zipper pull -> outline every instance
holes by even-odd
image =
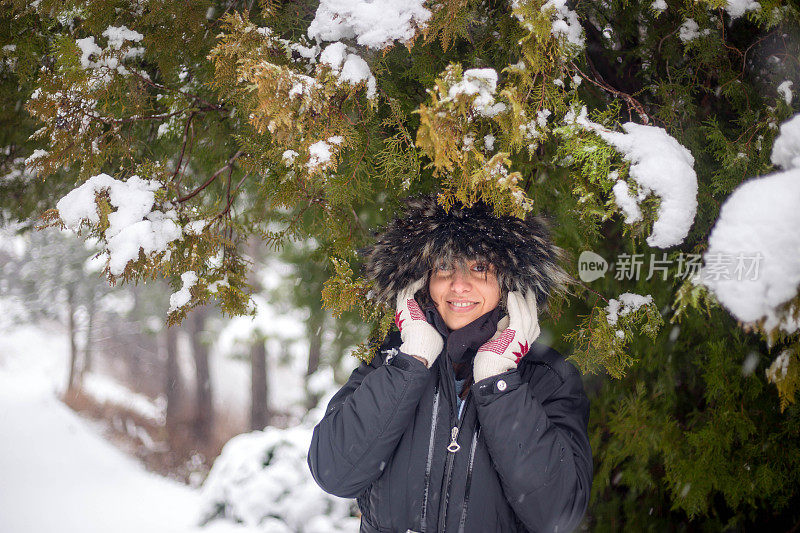
[[[460,445],[456,442],[459,430],[458,426],[454,426],[451,431],[451,441],[447,448],[447,452],[455,453],[461,449]]]

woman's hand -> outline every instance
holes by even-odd
[[[507,300],[507,305],[509,322],[507,328],[497,333],[492,339],[480,347],[474,359],[473,374],[476,382],[488,377],[516,368],[519,361],[528,351],[531,345],[540,334],[540,329],[538,321],[538,312],[535,295],[531,290],[524,296],[519,292],[509,292]]]
[[[414,294],[424,286],[426,279],[423,277],[400,291],[397,297],[395,322],[401,333],[402,344],[399,350],[418,359],[429,368],[441,352],[443,348],[443,339],[436,329],[426,321],[424,314],[418,304],[414,299]]]

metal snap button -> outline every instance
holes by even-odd
[[[498,380],[496,384],[497,388],[499,391],[503,391],[506,390],[507,386],[506,382],[503,380]]]

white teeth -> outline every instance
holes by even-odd
[[[468,307],[474,304],[471,302],[450,302],[452,306],[457,307]]]

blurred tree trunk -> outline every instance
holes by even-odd
[[[265,337],[257,330],[250,348],[251,364],[251,396],[250,427],[254,430],[264,429],[269,423],[268,388]],[[254,237],[247,240],[247,253],[256,265],[261,264],[259,260],[263,253],[261,242]],[[263,287],[258,276],[258,269],[253,269],[248,276],[248,282],[256,293],[262,291]]]
[[[312,308],[308,323],[309,346],[308,363],[304,382],[306,399],[306,408],[310,409],[314,407],[319,399],[319,395],[313,392],[309,388],[309,379],[319,368],[321,357],[322,336],[325,317],[325,312],[321,309]]]
[[[83,375],[91,371],[93,362],[92,359],[92,337],[95,319],[96,309],[96,304],[94,298],[88,302],[86,307],[88,316],[87,319],[87,329],[85,337],[85,344],[82,363],[80,371],[80,378],[82,382]]]
[[[213,417],[213,400],[209,366],[209,352],[207,344],[202,339],[208,311],[206,307],[196,307],[189,316],[193,326],[191,341],[196,373],[196,399],[195,434],[202,442],[208,443],[212,433]]]
[[[265,339],[260,336],[251,344],[251,409],[250,426],[252,430],[261,430],[269,424],[268,397],[267,365],[266,358]]]
[[[131,383],[138,383],[145,374],[143,360],[143,351],[138,349],[129,351],[127,357],[125,357],[126,365],[126,369],[128,373],[128,378]],[[131,292],[134,301],[133,308],[136,309],[141,309],[145,305],[144,301],[147,298],[143,298],[140,294],[142,288],[136,286]]]
[[[76,339],[75,306],[75,293],[71,288],[67,288],[67,324],[69,332],[70,356],[70,362],[67,387],[67,394],[75,393],[79,387],[78,378],[79,374],[78,363],[78,353]]]
[[[179,326],[167,327],[165,331],[166,343],[166,362],[164,390],[166,398],[166,405],[165,422],[167,431],[170,436],[174,436],[176,430],[178,426],[181,399],[183,390],[178,357],[177,336],[178,338]]]

